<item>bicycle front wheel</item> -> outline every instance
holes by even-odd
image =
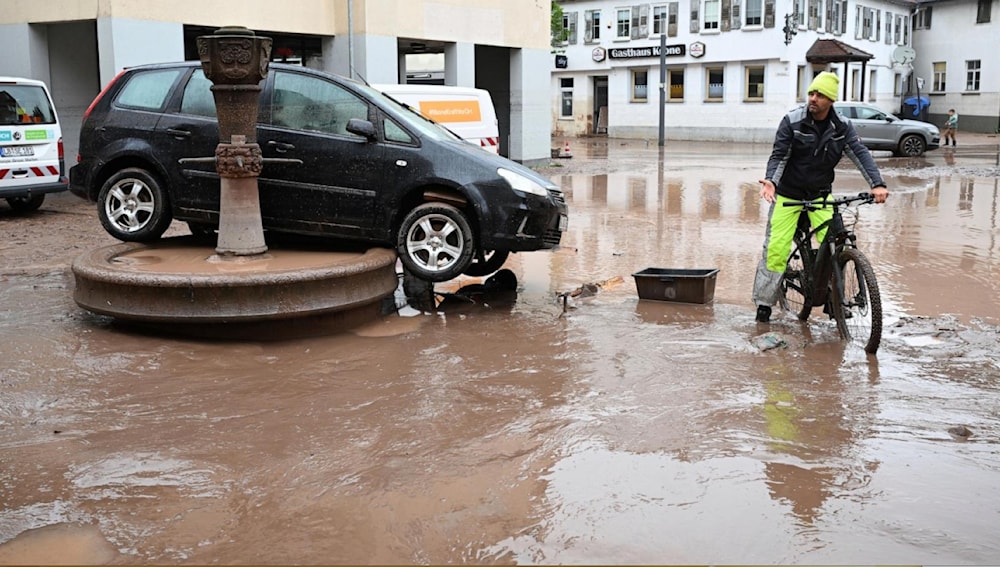
[[[843,293],[840,300],[842,319],[838,316],[838,324],[843,338],[861,346],[869,353],[875,353],[879,347],[882,333],[882,310],[880,294],[874,271],[867,257],[856,248],[845,248],[840,254],[838,260],[843,281]]]
[[[795,313],[798,318],[803,321],[807,320],[813,307],[812,271],[813,267],[813,253],[809,241],[795,238],[796,245],[787,263],[781,286],[782,293],[781,304],[786,311]]]

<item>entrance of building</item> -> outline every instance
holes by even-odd
[[[608,76],[598,76],[593,78],[594,89],[593,98],[594,103],[593,114],[593,134],[607,134],[608,118]]]

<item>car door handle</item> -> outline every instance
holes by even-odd
[[[191,131],[172,128],[167,128],[166,132],[178,138],[187,138],[191,136]]]
[[[284,153],[295,148],[293,144],[283,142],[279,142],[271,140],[266,144],[270,147],[274,148],[276,152],[280,153]]]

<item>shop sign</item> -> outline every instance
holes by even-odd
[[[609,50],[609,56],[613,59],[627,59],[651,57],[660,57],[660,46],[650,46],[648,47],[613,48]],[[674,56],[684,56],[686,50],[684,45],[670,45],[665,47],[665,56],[669,57]]]
[[[698,58],[702,57],[705,53],[705,44],[701,42],[693,42],[689,47],[689,51],[690,55],[694,58]]]
[[[565,55],[555,55],[555,67],[559,69],[563,69],[568,68],[568,57]]]
[[[605,60],[607,55],[606,50],[602,47],[596,47],[592,52],[592,58],[594,62],[601,62]]]

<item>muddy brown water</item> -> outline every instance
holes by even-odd
[[[1000,330],[1000,254],[996,155],[984,147],[912,160],[878,159],[894,190],[888,205],[863,207],[855,227],[879,277],[888,325],[877,357],[843,344],[818,311],[806,325],[781,312],[767,329],[755,324],[749,296],[766,213],[755,186],[770,148],[746,145],[671,144],[663,154],[644,142],[595,141],[574,143],[574,158],[544,171],[565,188],[572,217],[561,250],[514,255],[507,265],[519,278],[518,294],[430,312],[407,307],[363,327],[247,340],[207,340],[125,328],[75,307],[68,265],[79,252],[110,243],[88,205],[68,195],[52,197],[38,214],[21,217],[0,210],[0,247],[0,563],[711,563],[996,564],[1000,558],[995,522],[1000,510]],[[698,305],[639,301],[631,274],[648,267],[719,269],[713,303]],[[781,333],[788,347],[761,352],[751,341],[766,331]],[[838,174],[842,191],[860,191],[860,177],[848,166]],[[561,303],[558,294],[603,281],[597,293]],[[450,291],[472,279],[438,287]]]

